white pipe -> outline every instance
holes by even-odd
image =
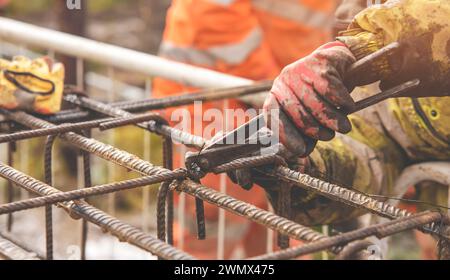
[[[253,81],[246,79],[237,77],[202,68],[167,60],[159,57],[128,49],[52,30],[6,18],[0,16],[0,39],[10,42],[15,42],[27,45],[50,49],[56,52],[89,60],[130,71],[152,76],[157,76],[182,83],[188,85],[199,87],[229,87],[249,84]]]

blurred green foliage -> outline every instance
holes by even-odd
[[[97,0],[93,1],[88,1],[88,9],[89,11],[94,13],[103,12],[110,9],[117,7],[118,6],[125,5],[130,2],[126,0]]]
[[[27,0],[12,0],[6,9],[7,14],[22,15],[26,15],[32,13],[40,12],[51,7],[54,0],[35,0],[31,1]]]
[[[32,0],[34,1],[26,0],[12,0],[5,10],[8,15],[20,15],[25,16],[29,14],[38,13],[52,8],[55,2],[56,1],[65,1],[67,0]],[[93,13],[97,13],[102,12],[124,5],[130,2],[126,0],[97,0],[93,1],[91,0],[87,0],[88,10]]]

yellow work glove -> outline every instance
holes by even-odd
[[[18,109],[36,112],[42,114],[52,114],[60,111],[64,86],[64,66],[60,63],[54,63],[50,58],[46,57],[31,60],[22,56],[17,56],[11,61],[0,59],[0,107],[8,109]]]

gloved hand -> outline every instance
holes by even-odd
[[[64,66],[60,63],[54,63],[51,59],[47,57],[31,60],[25,57],[19,56],[10,61],[4,60],[0,60],[0,107],[8,109],[19,109],[31,111],[42,114],[51,114],[59,111],[61,107],[62,98],[64,86]]]
[[[307,145],[314,146],[317,140],[327,141],[332,139],[336,132],[347,133],[351,130],[351,124],[346,115],[346,111],[351,109],[355,104],[349,93],[343,81],[346,71],[356,60],[351,51],[342,42],[332,42],[324,45],[308,56],[297,61],[285,68],[275,81],[272,89],[264,104],[264,108],[268,116],[268,125],[272,130],[278,127],[280,140],[295,156],[306,156],[311,152],[313,147],[306,147]],[[280,109],[288,116],[288,120],[281,118],[279,124],[273,123],[279,118],[275,109]]]

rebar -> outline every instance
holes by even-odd
[[[182,191],[190,195],[201,199],[206,202],[210,203],[237,215],[241,216],[279,232],[280,232],[298,240],[303,240],[309,242],[326,238],[327,237],[315,231],[310,228],[306,227],[270,212],[261,209],[248,203],[244,202],[201,185],[191,180],[185,180],[178,185],[178,190]]]
[[[15,133],[0,135],[0,143],[4,143],[9,142],[45,136],[56,135],[61,134],[67,132],[75,131],[83,129],[94,128],[99,127],[102,123],[107,122],[105,123],[115,120],[115,118],[106,118],[102,119],[84,122],[69,124],[61,124],[57,126],[53,126],[48,128],[37,129],[17,132]]]
[[[106,184],[83,189],[78,189],[70,191],[54,193],[47,195],[0,205],[0,215],[35,208],[44,206],[50,204],[55,204],[75,200],[79,200],[84,198],[121,191],[140,187],[165,181],[180,179],[186,177],[186,171],[182,169],[178,169],[174,171],[167,171],[164,173],[128,180]]]
[[[14,142],[10,142],[8,143],[7,152],[7,164],[11,166],[13,166],[14,158],[13,159],[13,154],[16,148],[16,143]],[[14,200],[14,189],[12,181],[8,181],[7,186],[7,202],[10,203]],[[13,221],[13,215],[12,213],[8,213],[7,220],[7,231],[10,232],[12,231]]]
[[[44,147],[44,179],[45,183],[49,185],[53,185],[52,174],[52,150],[56,137],[56,136],[52,135],[47,137]],[[52,205],[48,203],[45,207],[45,213],[46,235],[46,260],[53,260],[53,230]]]
[[[80,151],[82,159],[83,175],[83,188],[89,188],[92,186],[91,177],[91,172],[90,155],[89,153],[84,151]],[[81,241],[80,239],[81,246],[81,250],[80,254],[81,256],[81,260],[86,260],[86,249],[88,234],[88,225],[87,221],[83,219],[82,221],[81,234]],[[89,130],[83,130],[82,133],[84,136],[90,138],[91,136],[91,131]]]
[[[349,243],[344,247],[343,247],[340,253],[336,256],[335,260],[343,260],[356,259],[358,254],[365,250],[367,251],[370,246],[374,246],[374,244],[369,240],[360,240]]]
[[[200,150],[208,141],[200,137],[172,127],[156,113],[146,113],[135,115],[130,113],[190,104],[197,100],[208,101],[241,96],[270,89],[272,82],[268,81],[249,86],[226,89],[201,91],[194,94],[107,104],[79,95],[69,93],[63,98],[79,108],[61,112],[51,117],[34,116],[23,112],[0,111],[13,124],[17,123],[31,129],[0,136],[0,143],[8,142],[8,165],[0,163],[0,176],[8,179],[8,203],[0,205],[0,214],[6,214],[10,217],[13,212],[44,206],[46,211],[46,237],[47,259],[53,259],[52,204],[62,207],[73,219],[83,218],[81,245],[84,260],[87,237],[87,222],[94,223],[118,238],[152,253],[162,259],[194,259],[190,255],[171,246],[173,242],[174,205],[173,194],[174,189],[187,193],[195,198],[198,239],[205,239],[204,202],[210,203],[221,208],[278,232],[278,244],[282,251],[255,257],[255,259],[288,259],[325,250],[338,254],[337,259],[351,257],[370,243],[365,238],[372,236],[381,238],[414,228],[439,236],[441,244],[448,244],[450,237],[441,230],[448,225],[448,217],[440,213],[430,211],[414,214],[393,206],[352,189],[339,186],[290,169],[282,157],[274,154],[242,158],[211,168],[211,172],[217,174],[236,170],[253,168],[276,179],[279,191],[276,214],[264,210],[204,186],[185,169],[173,170],[172,157],[172,140]],[[291,190],[298,187],[354,208],[359,208],[392,220],[388,222],[329,237],[291,220]],[[146,186],[161,182],[158,193],[157,210],[157,239],[152,236],[105,213],[82,200],[94,196]],[[126,125],[135,125],[163,137],[163,167],[157,166],[134,155],[94,139],[82,131],[95,128],[110,129]],[[51,173],[51,147],[57,136],[81,150],[84,188],[62,192],[52,186]],[[45,163],[45,184],[12,168],[12,153],[15,141],[48,135],[44,153]],[[90,159],[91,154],[141,174],[141,178],[110,183],[92,187],[90,175]],[[12,193],[15,187],[21,187],[40,196],[39,197],[13,202]],[[306,241],[305,245],[289,249],[289,238]],[[93,117],[97,119],[80,122],[57,125],[47,122],[78,121]],[[401,91],[416,86],[418,82],[414,80],[400,86]],[[394,45],[382,51],[390,53],[399,46]],[[12,219],[8,218],[8,229],[12,224]],[[367,63],[363,61],[358,67]]]
[[[8,239],[0,234],[0,256],[2,256],[10,260],[40,260],[36,253],[31,252],[12,241]]]
[[[105,232],[109,232],[121,241],[130,243],[163,258],[172,260],[174,259],[185,260],[194,259],[190,255],[177,249],[142,231],[117,219],[90,205],[85,202],[77,201],[76,203],[72,201],[61,204],[64,208],[71,216],[75,215],[101,227]],[[42,196],[62,193],[62,192],[48,185],[22,173],[4,164],[0,163],[0,176],[8,180],[12,181],[18,186],[38,195]],[[85,191],[90,189],[81,189]]]
[[[277,208],[279,212],[277,213],[282,217],[284,217],[288,219],[291,219],[291,191],[292,187],[289,185],[285,185],[287,186],[279,186],[278,195]],[[281,234],[277,234],[277,239],[278,247],[281,249],[285,249],[289,248],[289,236]]]
[[[370,212],[386,218],[393,219],[401,217],[406,217],[413,214],[404,209],[401,209],[384,202],[372,198],[366,195],[353,190],[336,185],[313,177],[309,175],[294,171],[288,168],[279,165],[273,172],[279,179],[298,187],[314,192],[331,199],[356,208],[364,209]],[[450,237],[441,235],[437,229],[438,225],[434,224],[426,225],[421,229],[425,232],[435,234],[443,238],[449,239]]]
[[[158,121],[152,120],[145,123],[138,123],[137,126],[151,131],[163,136],[171,138],[175,143],[175,141],[191,147],[202,148],[206,141],[201,137],[170,127],[164,119],[160,117]],[[126,111],[101,102],[91,99],[85,97],[81,97],[77,95],[69,95],[64,98],[69,102],[86,109],[109,116],[115,117],[132,118],[136,116]]]
[[[304,255],[310,254],[324,250],[331,247],[337,246],[366,238],[370,236],[374,236],[381,238],[407,230],[416,228],[431,223],[440,221],[444,218],[441,213],[437,212],[426,211],[424,212],[384,223],[367,227],[338,235],[336,236],[324,238],[320,240],[311,242],[307,244],[273,253],[255,257],[251,260],[273,260],[292,259]]]
[[[138,112],[161,109],[178,106],[191,104],[195,101],[211,101],[239,97],[262,92],[269,91],[272,85],[273,81],[264,81],[262,82],[258,82],[251,85],[229,88],[209,89],[203,90],[193,93],[183,94],[161,98],[151,98],[139,100],[115,102],[110,103],[111,106],[120,109],[132,112]],[[77,121],[89,117],[93,113],[85,111],[82,111],[78,109],[69,109],[44,118],[48,121],[54,123],[59,123],[73,121]]]
[[[115,163],[126,168],[130,169],[145,175],[153,175],[166,170],[166,169],[154,165],[141,159],[135,155],[131,154],[127,152],[113,147],[91,138],[87,138],[78,134],[71,132],[60,134],[61,139],[83,150],[98,156],[104,159]],[[5,115],[11,119],[25,126],[33,128],[47,128],[54,127],[54,125],[23,112],[10,112]]]

